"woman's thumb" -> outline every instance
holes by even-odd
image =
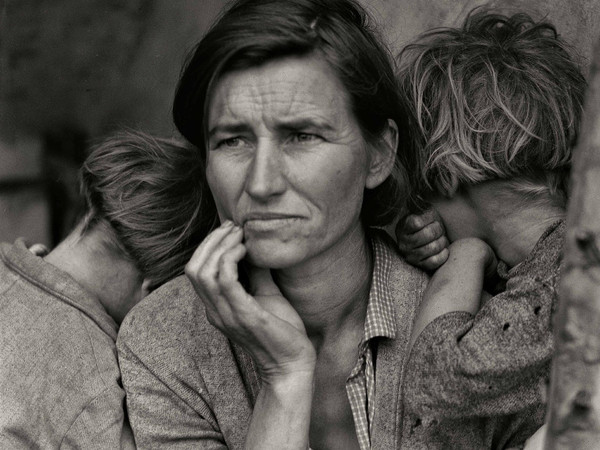
[[[270,269],[251,267],[246,267],[250,285],[250,291],[252,295],[261,295],[265,296],[274,295],[281,295],[280,291],[273,279]]]

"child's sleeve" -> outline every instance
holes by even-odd
[[[414,411],[452,417],[490,416],[515,413],[527,407],[541,402],[544,384],[548,377],[553,346],[551,315],[556,295],[554,278],[545,281],[521,277],[510,281],[506,291],[490,299],[475,316],[466,312],[454,312],[438,317],[427,326],[414,343],[407,368],[406,401]]]

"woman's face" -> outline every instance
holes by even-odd
[[[365,186],[373,188],[382,181],[373,174],[373,162],[358,125],[350,109],[346,91],[330,67],[316,56],[281,58],[257,67],[225,74],[216,85],[209,109],[208,132],[207,178],[222,220],[229,219],[242,226],[249,258],[258,267],[287,268],[306,261],[344,242],[346,238],[361,229],[359,218]]]

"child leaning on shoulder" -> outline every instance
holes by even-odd
[[[401,221],[397,231],[400,248],[410,261],[429,270],[444,262],[433,274],[413,328],[410,359],[407,366],[405,401],[411,420],[404,424],[405,448],[502,448],[519,446],[543,424],[545,413],[543,393],[549,374],[553,346],[552,313],[556,305],[571,153],[581,116],[585,80],[552,24],[534,21],[524,13],[507,16],[479,9],[469,15],[463,27],[434,29],[421,36],[401,52],[399,79],[416,134],[409,156],[417,170],[411,171],[414,213]],[[496,272],[502,280],[500,288],[486,294],[483,283]],[[419,213],[430,207],[435,212]]]

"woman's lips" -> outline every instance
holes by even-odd
[[[295,222],[303,219],[298,216],[276,215],[263,215],[261,216],[250,216],[244,220],[244,231],[250,231],[263,232],[277,230],[289,226]]]

